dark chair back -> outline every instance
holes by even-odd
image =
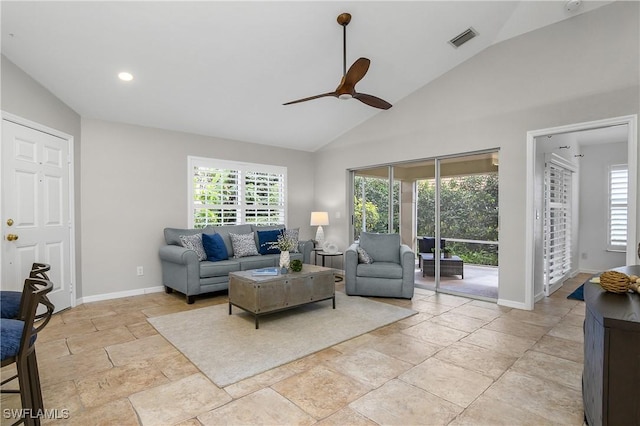
[[[48,273],[50,270],[50,265],[42,263],[33,263],[32,268],[28,278],[49,281]],[[42,304],[46,307],[46,311],[40,314],[36,314],[34,321],[46,320],[44,324],[40,328],[44,327],[50,319],[51,315],[48,311],[50,305],[51,307],[55,306],[51,303],[46,295],[49,291],[44,294],[42,300]],[[17,319],[21,319],[24,315],[22,309],[27,306],[21,302],[20,308]]]
[[[419,253],[432,253],[432,251],[435,247],[435,238],[431,237],[425,237],[418,240],[419,248]],[[445,240],[441,238],[440,243],[440,248],[441,250],[445,248]]]
[[[21,303],[21,315],[18,319],[24,322],[23,333],[18,354],[19,357],[25,357],[33,351],[34,347],[33,343],[37,334],[49,321],[54,310],[54,305],[50,302],[46,296],[53,288],[53,283],[47,280],[32,278],[26,278]],[[43,314],[36,315],[38,308],[41,304],[47,309]]]
[[[50,265],[42,263],[33,263],[32,266],[29,277],[32,278],[38,278],[43,279],[48,281],[49,279],[47,272],[50,271]]]

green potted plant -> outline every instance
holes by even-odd
[[[446,248],[441,248],[440,251],[443,255],[444,258],[451,258],[452,252],[453,251],[449,248],[448,248],[444,247]],[[433,248],[432,247],[431,252],[435,254],[435,248]]]
[[[297,259],[291,260],[290,267],[291,271],[295,272],[299,272],[302,271],[303,264],[301,260]]]

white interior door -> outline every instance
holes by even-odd
[[[24,280],[28,275],[34,261],[51,264],[49,276],[55,286],[49,297],[57,311],[70,307],[72,299],[70,193],[70,171],[69,140],[3,119],[2,124],[2,278],[1,285],[3,290],[22,290]]]

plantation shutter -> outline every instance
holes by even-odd
[[[609,173],[609,198],[608,249],[626,250],[627,242],[627,215],[628,193],[628,169],[627,165],[611,165]]]
[[[189,157],[190,185],[189,189],[190,211],[190,226],[196,228],[212,226],[244,224],[269,225],[286,224],[286,167],[237,162],[195,157]]]
[[[285,207],[285,188],[284,175],[276,173],[247,171],[244,178],[245,184],[245,218],[247,223],[270,225],[284,223]]]
[[[544,233],[544,244],[543,248],[545,269],[544,276],[544,286],[545,294],[550,295],[555,284],[559,284],[564,280],[571,269],[572,213],[572,181],[574,168],[561,157],[553,154],[547,158],[545,169],[545,198]]]

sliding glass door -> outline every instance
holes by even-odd
[[[356,241],[362,231],[400,233],[402,242],[413,247],[416,254],[416,286],[443,292],[493,300],[498,298],[498,152],[484,152],[472,154],[423,160],[352,171],[353,216],[353,236]]]

